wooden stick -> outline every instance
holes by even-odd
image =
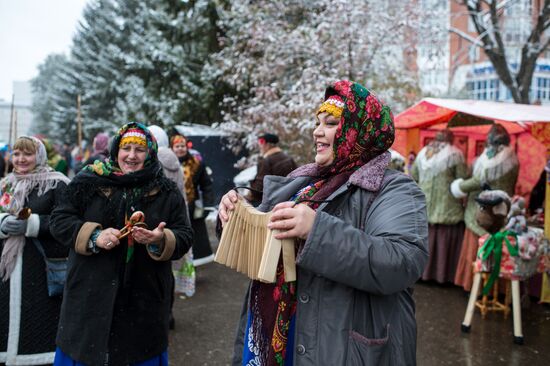
[[[282,250],[284,269],[284,274],[285,282],[289,282],[296,281],[296,267],[295,260],[296,262],[295,247],[295,243],[293,239],[282,239]]]
[[[15,110],[14,113],[13,125],[14,135],[13,133],[14,139],[14,143],[17,138],[17,110]]]
[[[521,310],[520,299],[520,295],[519,280],[512,280],[512,293],[513,315],[513,329],[514,337],[523,337],[522,329]]]
[[[12,94],[12,98],[10,114],[10,124],[9,128],[8,145],[9,149],[11,149],[12,143],[13,132],[14,112],[15,111],[14,106],[14,102],[15,94]]]
[[[13,135],[12,128],[13,130],[14,110],[14,99],[15,95],[13,94],[12,93],[12,98],[10,114],[9,136],[8,137],[8,146],[6,154],[6,156],[2,157],[4,159],[5,163],[4,176],[8,175],[9,169],[9,160],[10,162],[9,155],[11,154],[12,146],[12,139]]]
[[[475,306],[480,285],[481,279],[481,274],[478,272],[474,274],[473,283],[464,319],[462,325],[469,328],[471,326],[473,314],[474,314]]]
[[[77,139],[80,155],[82,152],[82,130],[81,109],[81,97],[79,93],[77,96]]]

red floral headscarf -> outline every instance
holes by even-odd
[[[328,175],[338,174],[345,171],[357,169],[375,157],[383,153],[394,143],[394,130],[393,117],[389,107],[382,104],[374,94],[359,84],[348,81],[338,81],[326,89],[325,100],[334,95],[340,96],[344,103],[344,108],[333,145],[335,160],[328,169]]]
[[[325,101],[337,97],[343,101],[343,109],[333,144],[334,161],[331,165],[319,169],[319,180],[313,186],[301,193],[298,200],[313,199],[317,201],[325,199],[348,179],[351,174],[374,158],[387,151],[393,143],[395,134],[393,116],[389,107],[385,105],[371,92],[361,85],[353,82],[342,80],[334,83],[327,88],[325,94]],[[313,203],[309,206],[316,208],[317,204]]]

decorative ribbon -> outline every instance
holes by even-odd
[[[515,232],[506,230],[507,231],[499,232],[490,235],[476,255],[483,260],[487,260],[492,254],[494,257],[494,266],[488,281],[482,291],[483,295],[487,295],[492,287],[495,280],[499,277],[502,254],[502,243],[504,240],[507,246],[510,256],[518,257],[518,247],[511,244],[507,236],[511,236],[515,238],[517,245],[518,241],[517,235]]]
[[[133,227],[137,226],[147,228],[147,226],[144,221],[145,218],[143,212],[139,211],[136,211],[131,215],[129,221],[127,215],[125,215],[125,225],[120,231],[121,235],[117,238],[121,239],[125,237],[128,237],[127,241],[128,245],[126,259],[126,263],[129,263],[132,258],[134,251],[134,241],[132,236],[130,235]]]

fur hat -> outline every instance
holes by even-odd
[[[503,145],[508,146],[510,143],[510,138],[509,134],[505,128],[501,125],[495,123],[490,129],[488,133],[487,142],[488,145],[496,145],[494,146]]]

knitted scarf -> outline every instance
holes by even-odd
[[[47,163],[47,155],[45,147],[41,141],[34,137],[21,136],[19,139],[23,138],[32,140],[36,147],[36,166],[33,171],[27,174],[20,174],[15,171],[6,176],[0,183],[0,212],[8,213],[12,215],[17,215],[24,207],[26,201],[30,193],[37,188],[37,195],[41,196],[52,189],[56,188],[59,181],[69,184],[69,180],[66,176],[53,170]],[[4,240],[0,264],[0,275],[3,281],[8,280],[15,266],[16,260],[22,253],[25,242],[25,235],[19,235],[17,236],[10,236]]]
[[[344,102],[344,107],[333,144],[334,160],[330,166],[319,168],[317,176],[313,177],[313,182],[295,195],[295,202],[304,202],[315,210],[319,207],[320,201],[324,200],[349,179],[350,175],[372,159],[388,150],[394,139],[394,129],[393,118],[389,107],[382,104],[374,94],[359,84],[347,81],[339,81],[326,88],[325,100],[334,95],[340,96]],[[250,330],[254,346],[259,348],[258,357],[261,365],[284,365],[290,321],[296,311],[296,282],[284,283],[284,272],[281,259],[278,264],[276,284],[268,284],[253,280],[251,287],[250,308],[252,319]]]

